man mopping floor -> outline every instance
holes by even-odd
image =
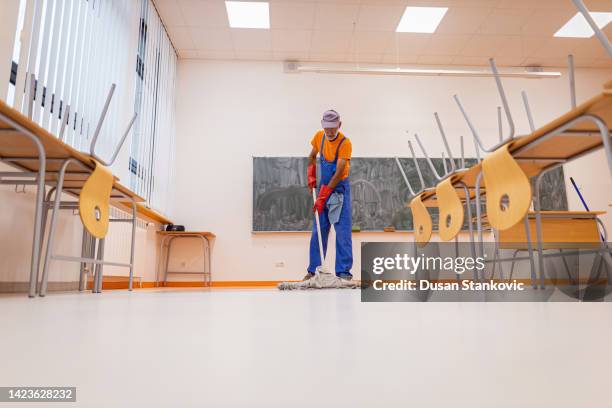
[[[352,146],[351,141],[339,131],[341,124],[340,117],[336,111],[330,109],[324,113],[321,123],[323,130],[318,131],[311,140],[312,149],[309,156],[308,175],[308,187],[312,191],[315,201],[313,209],[315,216],[310,243],[309,263],[307,273],[302,282],[286,283],[279,284],[279,289],[338,288],[355,288],[359,285],[352,281],[351,269],[353,264],[352,245],[352,227],[351,198],[349,177]],[[336,247],[335,276],[327,272],[325,266],[325,258],[329,233],[333,224],[336,235]],[[316,160],[320,154],[321,179],[318,197],[315,194],[317,182]]]

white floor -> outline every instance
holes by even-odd
[[[359,291],[278,292],[271,290],[227,290],[223,291],[108,291],[102,294],[57,294],[35,299],[18,296],[0,297],[0,386],[77,386],[77,403],[68,406],[97,407],[427,407],[612,407],[610,374],[612,365],[612,304],[540,303],[407,303],[361,304]]]

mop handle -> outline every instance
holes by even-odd
[[[590,211],[589,207],[586,202],[577,185],[573,177],[569,177],[570,180],[586,211]],[[602,242],[605,242],[605,238],[603,233],[600,232],[600,235]]]
[[[324,256],[321,233],[319,217],[318,211],[315,208],[315,217],[317,229],[317,232],[319,248],[321,261],[321,265],[323,265],[325,260]],[[313,199],[316,204],[316,202],[317,198],[315,188],[313,188],[312,191]]]

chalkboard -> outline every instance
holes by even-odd
[[[253,209],[252,232],[294,231],[310,231],[312,227],[312,196],[307,187],[307,167],[308,159],[304,157],[253,157]],[[411,212],[405,205],[411,198],[400,171],[394,158],[371,158],[355,157],[351,159],[350,180],[352,199],[352,215],[353,225],[363,231],[379,231],[391,226],[398,231],[411,231],[413,227]],[[542,184],[542,197],[543,209],[567,209],[562,168],[546,176]],[[417,189],[421,186],[412,158],[399,158],[400,162],[412,186]],[[418,162],[427,186],[433,186],[437,181],[424,158],[419,158]],[[444,172],[442,158],[431,158],[439,174]],[[437,226],[437,208],[431,208],[433,223]],[[466,167],[475,164],[476,159],[466,159]]]

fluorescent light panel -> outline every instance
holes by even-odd
[[[584,17],[581,13],[577,13],[562,27],[554,34],[554,37],[588,38],[593,37],[594,32]],[[608,12],[590,12],[590,14],[597,26],[601,29],[603,28],[612,21],[612,13]]]
[[[295,66],[287,64],[296,64],[294,63],[285,63],[285,72],[290,73],[309,73],[332,74],[350,74],[373,75],[392,75],[415,76],[441,76],[464,77],[494,77],[493,72],[485,70],[442,69],[425,69],[403,68],[367,68],[345,67],[317,66],[299,65]],[[519,78],[535,79],[558,78],[561,76],[561,72],[541,72],[517,71],[503,71],[499,73],[500,77]]]
[[[225,1],[230,28],[248,28],[269,29],[270,27],[269,10],[269,2],[253,2],[231,1]]]
[[[406,7],[403,15],[396,29],[396,32],[423,33],[434,33],[448,9],[445,7]]]

